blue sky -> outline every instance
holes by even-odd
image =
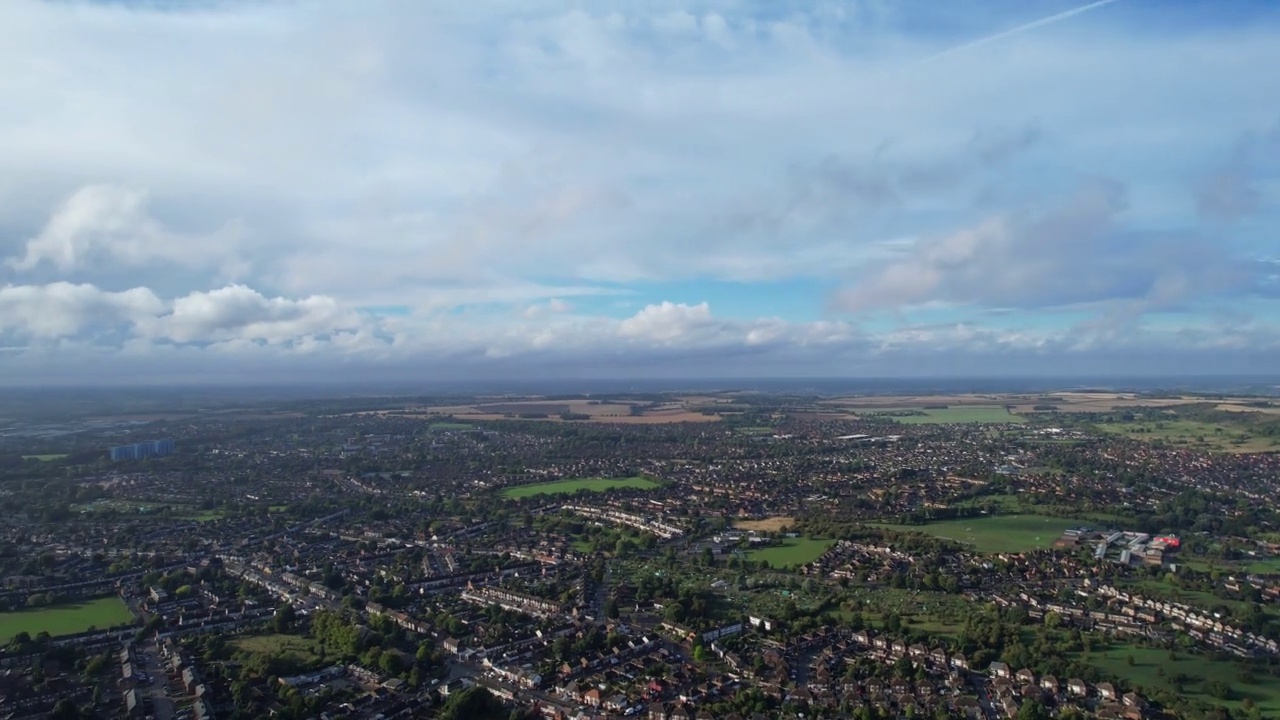
[[[1086,374],[1269,372],[1280,358],[1280,100],[1280,8],[1268,2],[991,0],[949,4],[922,0],[635,2],[97,2],[16,0],[0,5],[0,63],[16,69],[0,83],[0,383],[137,379],[550,376]]]

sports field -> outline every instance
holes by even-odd
[[[35,459],[43,462],[49,462],[62,459],[68,456],[65,454],[39,454],[35,455],[24,455],[21,457],[25,460]]]
[[[52,636],[73,635],[93,628],[106,629],[132,624],[133,619],[124,602],[116,595],[91,600],[12,612],[0,613],[0,641],[6,643],[19,633],[25,631],[33,637],[42,632],[47,632]]]
[[[1048,548],[1065,530],[1083,524],[1080,520],[1032,515],[1000,515],[942,521],[921,525],[906,525],[874,524],[880,527],[906,532],[918,532],[970,545],[978,552],[988,553],[1017,552]]]
[[[775,568],[796,567],[809,563],[821,556],[835,541],[804,538],[787,538],[779,545],[752,551],[747,555],[750,560],[768,562],[770,566]]]
[[[627,478],[593,478],[571,479],[517,486],[505,489],[502,494],[507,498],[518,499],[541,495],[571,494],[583,490],[595,492],[622,488],[649,489],[659,487],[658,483],[643,477],[636,476]]]

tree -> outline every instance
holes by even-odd
[[[440,715],[441,720],[505,720],[507,714],[501,701],[497,698],[487,689],[481,686],[475,686],[459,693],[451,695],[445,704]]]
[[[1023,703],[1017,714],[1017,720],[1050,720],[1050,715],[1046,707],[1038,700],[1031,699]]]
[[[291,629],[296,617],[296,612],[291,603],[285,603],[276,609],[272,622],[276,633],[286,633]]]

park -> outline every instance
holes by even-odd
[[[118,596],[109,596],[95,599],[65,603],[41,608],[32,608],[0,614],[0,640],[7,642],[20,633],[25,632],[34,637],[43,632],[55,637],[78,634],[93,629],[106,629],[127,625],[133,622],[133,618],[124,602]]]
[[[991,515],[942,521],[918,525],[875,524],[875,526],[902,532],[916,532],[969,545],[978,553],[1013,553],[1048,548],[1069,528],[1080,524],[1080,520],[1033,515]]]
[[[616,489],[651,489],[659,487],[659,483],[644,477],[636,476],[625,478],[591,478],[569,479],[511,487],[504,490],[503,495],[510,499],[519,499],[542,495],[567,495],[582,491],[598,492]]]

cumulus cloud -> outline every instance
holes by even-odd
[[[149,213],[149,195],[145,190],[117,185],[101,184],[81,187],[58,207],[39,234],[26,242],[24,255],[6,260],[6,264],[18,271],[28,271],[46,262],[64,272],[95,262],[118,262],[128,266],[139,266],[159,261],[186,266],[231,265],[235,263],[236,229],[230,224],[214,235],[190,236],[171,231]]]
[[[58,282],[46,285],[12,285],[0,287],[0,334],[11,331],[41,339],[53,339],[73,336],[85,332],[92,334],[139,322],[162,311],[165,304],[148,288],[135,288],[120,292],[105,291],[91,285]]]
[[[661,303],[647,306],[633,316],[622,321],[618,328],[618,332],[622,337],[638,339],[664,344],[697,336],[705,337],[709,331],[714,331],[717,326],[711,315],[709,304],[704,302],[696,305],[690,305],[665,301]]]
[[[171,340],[178,343],[226,341],[278,343],[311,336],[358,329],[362,323],[358,314],[342,307],[332,297],[316,296],[295,300],[279,297],[269,298],[246,286],[234,285],[207,292],[194,292],[173,302],[171,312],[141,324],[141,330],[146,336]]]

